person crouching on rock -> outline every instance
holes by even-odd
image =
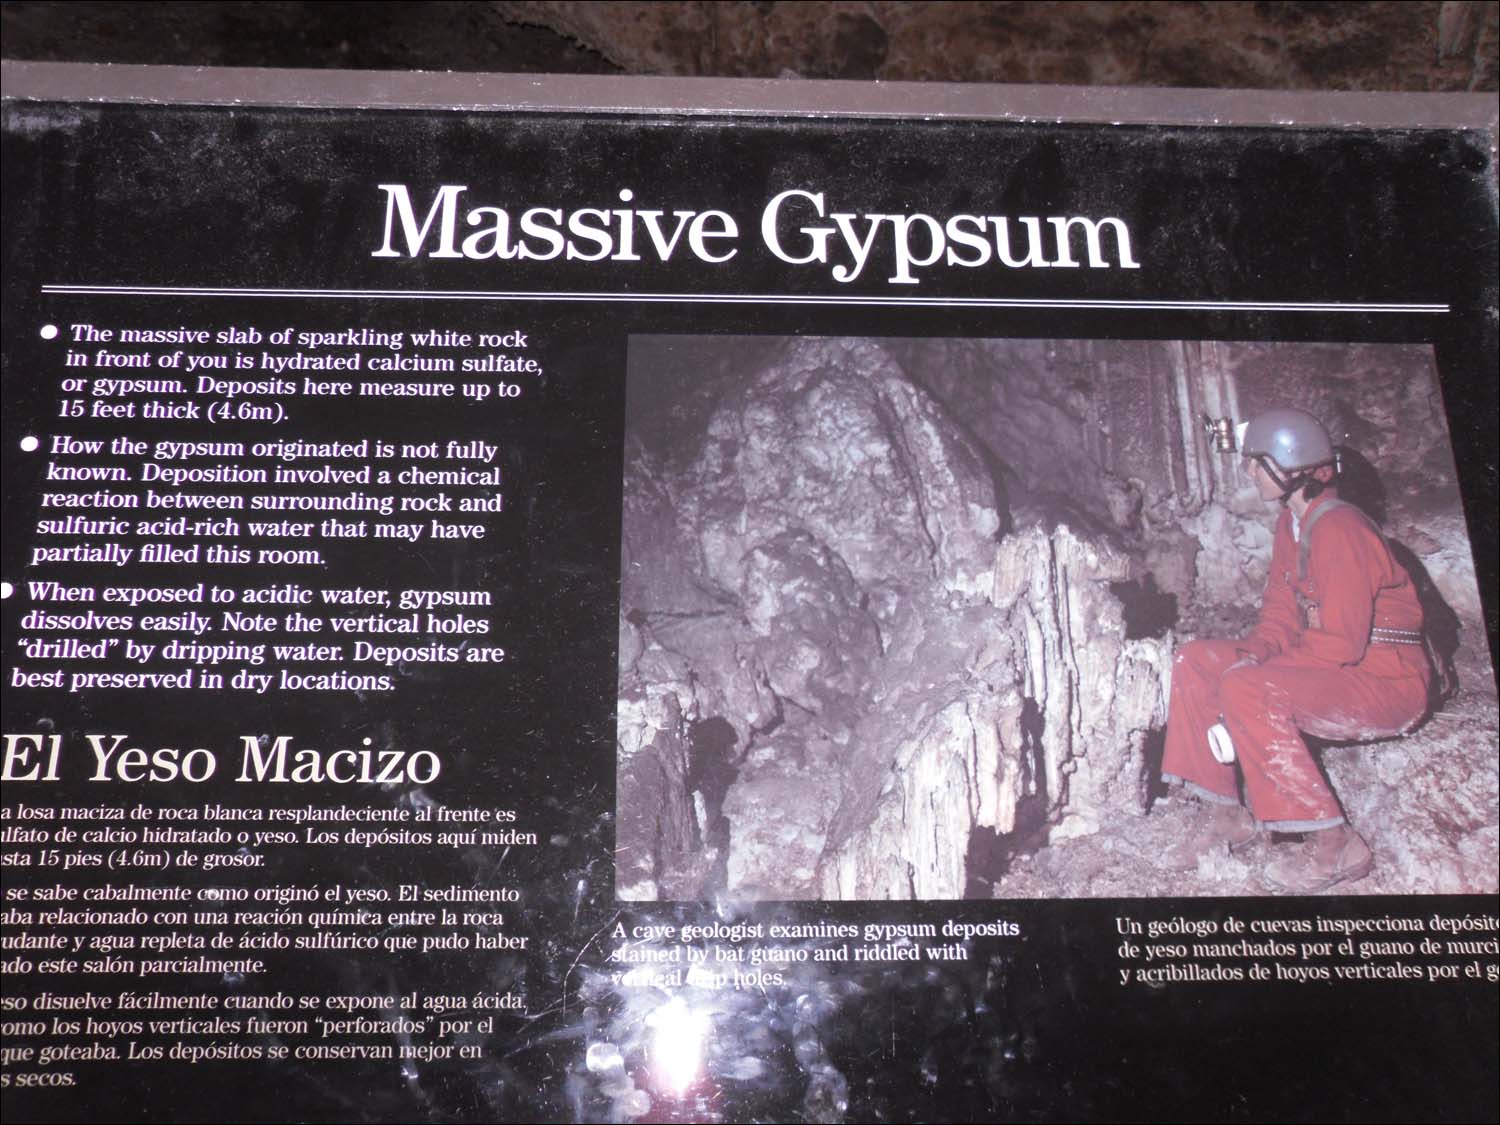
[[[1266,883],[1283,892],[1310,894],[1363,878],[1373,867],[1372,849],[1349,824],[1300,732],[1324,739],[1356,742],[1405,733],[1427,713],[1430,669],[1423,645],[1421,607],[1412,581],[1364,513],[1337,498],[1338,460],[1325,428],[1312,415],[1292,408],[1264,412],[1242,427],[1240,444],[1245,470],[1263,500],[1280,504],[1269,573],[1258,624],[1241,640],[1204,639],[1185,644],[1174,658],[1162,773],[1215,806],[1193,834],[1168,851],[1165,866],[1188,871],[1211,852],[1244,849],[1265,830],[1307,834],[1300,844],[1274,848],[1263,873]],[[1243,776],[1243,805],[1235,767]]]

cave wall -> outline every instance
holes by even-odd
[[[1128,578],[1132,561],[1081,509],[1033,507],[1020,524],[997,483],[997,460],[911,374],[898,349],[871,340],[798,340],[757,355],[756,370],[708,378],[709,363],[697,345],[632,353],[632,376],[654,383],[634,406],[627,461],[621,627],[620,798],[621,897],[655,898],[701,893],[719,877],[731,895],[750,898],[954,898],[965,893],[970,833],[977,828],[1012,833],[1022,804],[1034,804],[1036,827],[1087,833],[1121,801],[1139,811],[1146,775],[1131,744],[1161,718],[1162,645],[1126,639],[1122,610],[1109,585]],[[725,722],[735,735],[723,762],[698,761],[692,730],[710,719]],[[1046,426],[1028,418],[1010,435],[1042,452]],[[691,780],[726,765],[733,778],[719,794]],[[693,388],[672,419],[673,386]],[[720,354],[742,354],[726,340]]]
[[[1461,618],[1478,622],[1480,607],[1432,350],[1425,345],[1089,340],[917,340],[889,342],[917,381],[951,410],[995,462],[1009,502],[1018,510],[1070,506],[1123,536],[1158,587],[1176,595],[1190,620],[1211,617],[1217,606],[1254,606],[1265,577],[1272,527],[1265,508],[1239,470],[1238,456],[1212,450],[1201,424],[1205,416],[1243,421],[1272,406],[1297,406],[1319,417],[1346,452],[1348,492],[1428,569],[1441,595]]]

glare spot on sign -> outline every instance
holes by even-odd
[[[678,996],[659,1008],[647,1020],[653,1031],[652,1051],[653,1073],[658,1083],[672,1093],[679,1095],[686,1091],[698,1075],[701,1067],[704,1044],[708,1033],[708,1022],[703,1013],[694,1011]]]

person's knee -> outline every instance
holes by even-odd
[[[1174,683],[1179,676],[1184,680],[1205,680],[1211,678],[1213,663],[1213,642],[1206,640],[1194,640],[1179,646],[1173,658]]]

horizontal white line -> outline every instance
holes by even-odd
[[[56,295],[370,299],[381,300],[592,302],[731,304],[765,304],[952,308],[1202,311],[1227,312],[1449,313],[1449,304],[1285,301],[1223,301],[1006,298],[761,294],[544,291],[505,291],[348,289],[44,285],[41,292]]]

